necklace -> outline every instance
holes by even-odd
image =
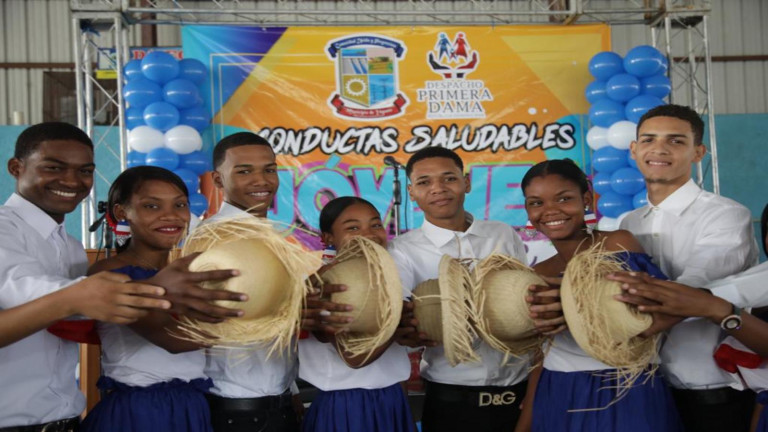
[[[116,258],[128,264],[134,265],[138,263],[138,266],[149,270],[154,270],[156,271],[160,269],[156,266],[149,263],[145,260],[140,257],[134,250],[130,249],[120,254],[117,255]],[[133,262],[121,256],[123,255],[130,254],[134,257]]]

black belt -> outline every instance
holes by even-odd
[[[674,397],[682,402],[704,405],[715,405],[728,403],[738,399],[742,394],[742,392],[729,387],[721,387],[723,388],[697,390],[683,389],[672,389]]]
[[[269,410],[292,406],[292,395],[289,390],[284,393],[276,396],[268,396],[256,398],[226,398],[211,394],[206,395],[211,411],[246,411]]]
[[[72,417],[74,418],[65,419],[37,425],[19,426],[0,428],[0,432],[73,432],[77,430],[80,423],[80,417]]]
[[[425,380],[425,385],[427,397],[434,398],[443,402],[464,402],[478,407],[499,406],[519,405],[525,395],[527,387],[527,380],[508,387],[486,386],[470,386],[452,385],[433,382]]]

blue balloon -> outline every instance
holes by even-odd
[[[127,129],[130,130],[134,128],[139,126],[146,125],[143,115],[144,109],[135,107],[130,107],[125,110],[125,124]]]
[[[201,216],[208,208],[208,202],[206,198],[202,194],[196,193],[190,193],[189,199],[189,203],[190,211],[196,216]]]
[[[631,151],[628,151],[627,154],[627,162],[629,166],[633,168],[637,168],[637,162],[633,159],[631,155]]]
[[[163,88],[163,99],[180,109],[185,109],[194,107],[202,102],[197,86],[191,81],[184,79],[176,79],[167,83]]]
[[[147,154],[132,150],[127,153],[126,158],[126,165],[128,169],[132,167],[145,165],[146,159]]]
[[[593,125],[608,128],[614,123],[625,119],[625,112],[624,105],[618,102],[608,99],[601,99],[592,104],[589,111],[589,118]]]
[[[178,109],[170,103],[160,101],[150,104],[144,109],[143,116],[144,120],[148,126],[161,131],[164,132],[179,124],[180,115]]]
[[[161,101],[162,99],[162,88],[156,83],[145,78],[139,77],[127,83],[123,88],[124,99],[129,103],[131,107],[142,108],[154,102]]]
[[[177,77],[180,69],[178,61],[171,55],[162,51],[151,51],[145,55],[141,62],[141,70],[145,77],[160,84],[163,84]]]
[[[607,97],[606,92],[606,83],[603,81],[595,80],[590,83],[586,88],[585,93],[586,98],[589,103],[595,103],[596,101]]]
[[[607,81],[605,87],[607,96],[611,99],[620,102],[625,102],[639,95],[641,91],[641,83],[634,75],[623,74],[616,74]]]
[[[629,73],[638,77],[648,77],[660,73],[664,71],[664,56],[660,51],[653,47],[648,45],[641,45],[633,48],[626,54],[623,63],[624,69]]]
[[[597,150],[593,153],[592,162],[594,170],[599,173],[610,174],[621,168],[628,166],[626,160],[628,151],[617,149],[611,146],[607,146]]]
[[[182,168],[179,168],[173,171],[176,175],[180,177],[186,186],[189,193],[191,194],[197,192],[199,188],[199,176],[191,170]]]
[[[647,195],[647,191],[648,190],[644,189],[634,195],[632,202],[633,202],[633,206],[635,209],[638,208],[642,207],[648,204]]]
[[[624,72],[622,57],[613,52],[605,51],[596,54],[592,57],[589,63],[589,72],[598,80],[606,81],[611,77],[616,74]]]
[[[640,95],[627,102],[625,110],[626,119],[635,123],[639,123],[640,118],[648,111],[656,106],[665,105],[665,102],[657,97],[648,95]]]
[[[614,191],[621,194],[633,196],[645,187],[645,182],[643,176],[637,168],[625,167],[619,169],[612,173],[611,178],[611,186]]]
[[[141,60],[131,60],[125,64],[123,71],[124,76],[127,81],[133,80],[134,79],[143,77],[141,69]]]
[[[201,132],[210,125],[211,119],[211,115],[205,107],[200,106],[182,110],[181,109],[179,123],[183,125],[187,125],[192,127]]]
[[[159,147],[148,152],[146,158],[146,165],[160,167],[172,171],[178,167],[179,161],[179,157],[173,150],[163,147]]]
[[[663,98],[670,94],[672,88],[670,79],[666,75],[660,74],[641,79],[642,94],[654,96],[659,98]]]
[[[199,176],[207,172],[212,170],[212,157],[204,152],[202,151],[195,151],[190,153],[180,156],[180,162],[179,167],[193,172]]]
[[[593,189],[597,194],[601,195],[610,191],[612,191],[611,184],[611,174],[602,172],[597,172],[599,173],[595,174],[592,180]]]
[[[196,59],[183,59],[179,61],[180,70],[178,78],[186,79],[199,86],[208,78],[208,71],[205,65],[200,61]]]
[[[615,218],[626,212],[630,211],[634,209],[631,196],[624,195],[611,191],[609,191],[599,197],[597,205],[599,212],[605,216]]]

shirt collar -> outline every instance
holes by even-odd
[[[457,237],[461,238],[467,235],[473,235],[483,237],[487,237],[489,233],[485,233],[484,230],[475,223],[474,218],[469,212],[465,212],[466,216],[466,220],[470,225],[468,229],[464,232],[450,230],[439,227],[431,223],[425,219],[421,228],[427,239],[439,248],[444,246],[452,240]]]
[[[11,207],[18,216],[37,231],[45,240],[54,232],[61,227],[63,227],[63,221],[60,225],[49,215],[40,208],[18,194],[13,193],[5,203],[6,206]]]
[[[249,213],[225,201],[223,201],[216,215],[220,217],[228,217],[247,216],[251,216]]]
[[[662,210],[673,214],[679,216],[693,203],[702,191],[700,187],[691,178],[686,183],[671,194],[656,206],[650,205],[646,214],[655,207],[662,209]]]

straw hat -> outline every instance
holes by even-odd
[[[202,224],[189,235],[181,252],[182,256],[204,251],[190,263],[190,271],[203,271],[219,269],[238,269],[241,275],[224,281],[204,282],[200,286],[211,289],[221,289],[248,294],[248,302],[219,301],[215,303],[221,306],[242,309],[245,315],[216,324],[196,321],[182,316],[180,328],[183,338],[205,344],[229,347],[236,347],[254,344],[269,344],[269,355],[275,351],[282,353],[294,342],[294,337],[299,327],[301,310],[306,292],[311,288],[307,277],[320,266],[318,257],[287,241],[276,232],[269,221],[251,216],[218,220]]]
[[[480,360],[472,345],[475,334],[470,324],[470,305],[469,288],[471,282],[469,272],[460,261],[444,254],[439,265],[439,275],[437,280],[428,280],[418,285],[413,291],[414,303],[414,314],[419,323],[418,331],[426,333],[429,338],[442,343],[446,357],[451,365]]]
[[[342,325],[348,331],[337,334],[336,339],[341,349],[353,356],[370,355],[379,347],[389,341],[397,328],[401,317],[403,297],[401,281],[394,261],[385,248],[362,236],[354,236],[341,248],[334,261],[334,265],[321,275],[323,282],[331,284],[344,284],[349,288],[345,291],[331,294],[331,302],[353,305],[353,310],[349,312],[334,312],[337,314],[352,317],[352,322]]]
[[[621,294],[620,283],[604,278],[608,273],[627,270],[618,253],[607,252],[602,249],[602,244],[599,243],[588,249],[575,255],[567,265],[561,287],[561,301],[565,318],[571,334],[579,346],[590,356],[617,369],[618,387],[621,395],[653,361],[657,356],[659,336],[644,338],[637,336],[652,325],[652,317],[614,299],[615,294]]]
[[[474,269],[472,289],[473,317],[475,328],[482,339],[492,347],[505,354],[505,363],[508,356],[519,356],[540,347],[541,339],[530,316],[526,299],[529,285],[546,285],[545,281],[526,265],[506,255],[492,254],[478,263]]]

